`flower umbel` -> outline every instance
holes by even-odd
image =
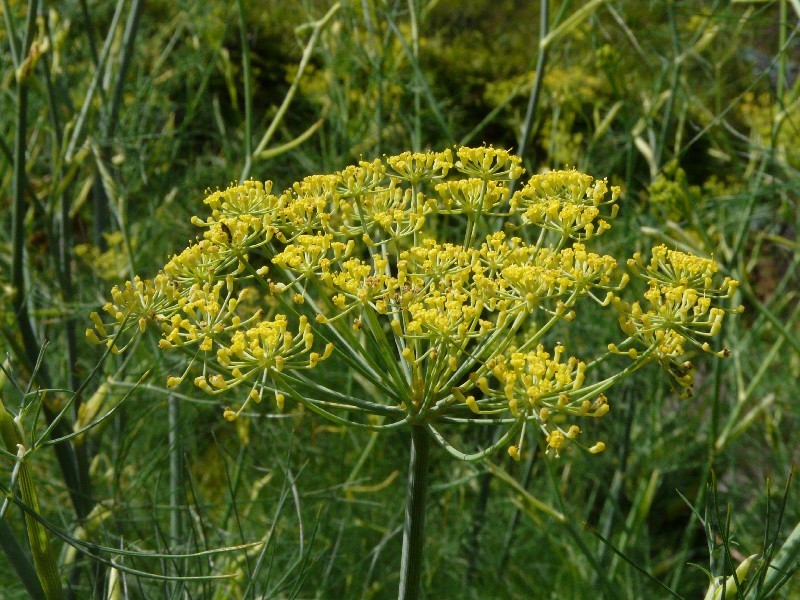
[[[168,375],[167,386],[181,385],[189,375],[199,389],[225,399],[224,418],[234,420],[267,392],[281,410],[288,398],[339,424],[373,430],[410,426],[424,428],[445,450],[462,459],[479,460],[504,447],[519,460],[530,424],[557,456],[571,445],[583,446],[580,420],[603,417],[611,409],[605,391],[647,362],[659,361],[684,388],[692,382],[686,354],[693,347],[724,357],[726,350],[712,350],[710,339],[719,332],[727,309],[721,305],[737,288],[730,278],[715,288],[716,262],[657,246],[648,264],[637,254],[628,265],[648,287],[642,298],[628,303],[619,296],[629,280],[615,258],[587,247],[617,214],[619,189],[573,169],[535,175],[511,196],[509,182],[522,176],[521,160],[506,150],[483,147],[410,154],[365,161],[334,174],[309,176],[276,196],[270,184],[250,181],[211,193],[205,201],[212,213],[192,219],[204,234],[171,259],[152,281],[138,278],[112,290],[105,320],[93,312],[88,337],[121,353],[148,329],[160,335],[159,349],[179,355],[182,372]],[[594,357],[573,357],[558,339],[580,319],[586,299],[617,314],[626,339],[612,341]],[[472,451],[456,448],[446,432],[463,425],[503,427],[497,443]],[[325,361],[333,372],[354,372],[352,391],[344,392],[326,383],[325,373],[309,374]],[[611,375],[597,366],[612,361],[622,364]],[[601,453],[606,444],[595,441],[585,449]]]
[[[630,336],[629,340],[652,351],[654,356],[684,391],[685,396],[691,395],[693,364],[686,359],[687,347],[693,347],[720,357],[728,357],[728,349],[713,350],[709,340],[720,332],[725,314],[741,312],[744,307],[726,308],[719,305],[721,300],[732,297],[738,286],[738,282],[726,277],[719,288],[714,287],[713,280],[719,266],[715,261],[676,251],[661,245],[653,248],[651,261],[646,266],[638,253],[627,262],[637,276],[647,282],[648,288],[644,295],[646,302],[644,309],[639,301],[630,304],[619,302],[621,328]],[[631,356],[637,356],[633,346],[627,353]],[[612,351],[620,352],[614,345]]]

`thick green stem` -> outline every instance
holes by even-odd
[[[430,435],[423,425],[413,425],[411,429],[411,444],[405,517],[401,564],[400,582],[398,598],[402,600],[413,600],[420,596],[425,513],[429,465]]]
[[[16,575],[32,599],[36,600],[43,599],[46,597],[33,564],[22,547],[17,540],[13,531],[4,518],[0,518],[0,547],[8,560],[8,564],[12,567]]]

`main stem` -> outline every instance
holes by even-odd
[[[420,596],[422,559],[424,540],[424,527],[429,465],[430,435],[423,425],[412,425],[411,430],[411,444],[402,552],[400,582],[398,597],[401,600],[415,600]]]

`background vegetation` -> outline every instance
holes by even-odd
[[[196,234],[188,219],[203,212],[204,191],[249,177],[273,180],[279,190],[308,174],[330,172],[365,157],[462,144],[514,147],[529,172],[568,165],[623,186],[623,204],[615,228],[602,242],[630,254],[657,241],[718,259],[726,273],[740,280],[744,314],[727,322],[724,344],[733,354],[727,361],[699,361],[695,397],[679,401],[657,369],[647,369],[611,396],[612,414],[592,432],[609,446],[600,457],[569,451],[558,459],[538,453],[520,465],[501,455],[476,466],[433,455],[423,587],[428,597],[628,598],[704,595],[711,576],[728,576],[747,557],[755,554],[742,598],[799,596],[800,494],[790,475],[800,453],[800,287],[798,238],[800,185],[800,2],[754,2],[625,0],[559,1],[247,1],[71,0],[51,5],[2,0],[0,96],[0,398],[25,433],[22,441],[3,429],[0,597],[21,599],[56,580],[71,597],[392,597],[396,592],[408,440],[404,434],[368,434],[341,429],[288,405],[284,414],[265,409],[233,425],[222,419],[222,403],[190,387],[166,390],[164,359],[146,343],[124,360],[106,356],[83,340],[88,314],[104,303],[111,286],[137,274],[151,274]],[[596,321],[586,340],[618,324]],[[327,373],[332,385],[349,386],[346,374]],[[19,461],[17,440],[30,451]]]

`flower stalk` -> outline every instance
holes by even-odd
[[[398,597],[401,600],[414,600],[419,597],[421,587],[422,561],[424,542],[425,509],[427,497],[430,449],[431,441],[428,431],[422,425],[411,425],[411,445],[409,459],[408,479],[400,573],[400,581]]]

